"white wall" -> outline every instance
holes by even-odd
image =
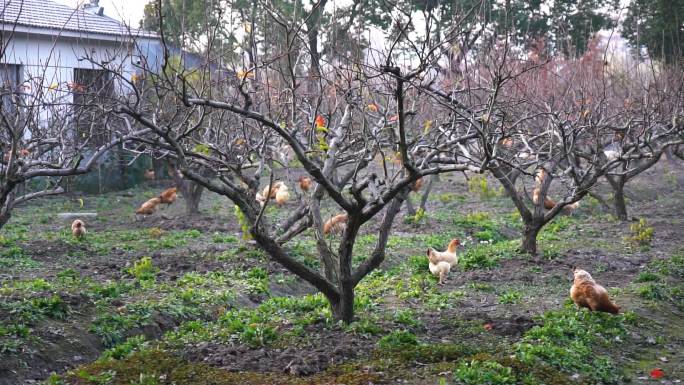
[[[12,33],[5,29],[2,33],[2,39],[7,45],[0,62],[10,64],[17,64],[22,66],[24,84],[23,89],[32,105],[37,105],[33,111],[38,113],[41,121],[48,125],[50,114],[70,107],[73,100],[71,90],[73,85],[74,69],[100,69],[96,63],[102,64],[130,79],[135,72],[140,72],[133,66],[140,61],[140,53],[149,51],[146,47],[157,44],[156,40],[148,38],[140,38],[138,42],[142,47],[136,48],[131,39],[126,37],[108,36],[80,36],[75,32],[55,32],[54,36],[16,31]],[[29,132],[25,132],[26,140],[32,136]],[[126,90],[117,89],[120,94]]]
[[[9,31],[4,31],[3,36],[8,43],[1,62],[21,65],[26,79],[30,79],[29,92],[34,94],[38,91],[35,87],[41,87],[57,94],[69,94],[68,84],[73,80],[74,68],[95,69],[99,68],[91,60],[101,63],[106,62],[108,67],[112,69],[120,69],[130,77],[131,61],[130,55],[134,53],[131,42],[125,41],[113,41],[97,40],[90,38],[77,38],[57,35],[52,36],[15,32],[8,41],[10,35]]]

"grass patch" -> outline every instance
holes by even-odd
[[[619,344],[626,336],[622,315],[615,316],[604,313],[596,312],[578,311],[568,304],[564,309],[547,313],[541,317],[542,325],[534,327],[525,333],[522,339],[515,347],[517,359],[529,365],[541,363],[554,367],[568,374],[578,374],[586,380],[592,383],[601,382],[605,384],[619,383],[621,377],[610,357],[597,354],[598,348],[605,348]]]

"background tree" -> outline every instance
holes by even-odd
[[[682,131],[670,123],[679,101],[678,87],[665,72],[651,73],[657,80],[650,86],[644,83],[644,77],[627,77],[607,72],[604,57],[590,50],[580,59],[557,58],[541,61],[518,56],[505,41],[498,44],[493,54],[478,57],[477,65],[471,68],[472,75],[449,91],[431,89],[454,113],[450,125],[458,127],[460,136],[471,134],[471,138],[462,148],[461,154],[483,170],[488,170],[499,180],[513,201],[524,223],[521,249],[531,254],[537,254],[537,236],[540,230],[559,213],[566,212],[590,192],[600,178],[607,175],[631,177],[635,164],[659,155],[653,148],[662,148],[682,142]],[[631,140],[622,144],[618,158],[607,158],[604,151],[616,133],[629,132]],[[625,107],[624,89],[635,90],[631,97],[644,101]],[[665,83],[675,85],[666,95],[652,85]],[[528,191],[533,189],[538,199],[530,205],[527,200]],[[615,167],[622,161],[633,165],[619,172]],[[519,176],[523,176],[521,190],[516,183]],[[536,179],[542,169],[547,177]],[[547,200],[547,195],[552,191],[555,198]],[[663,107],[657,108],[660,99]],[[550,190],[552,184],[557,188]]]
[[[678,64],[684,51],[684,0],[660,0],[656,1],[642,0],[632,0],[629,4],[623,25],[622,34],[629,41],[631,46],[640,51],[643,46],[647,48],[650,57],[671,64]]]

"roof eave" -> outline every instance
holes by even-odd
[[[66,37],[84,39],[119,42],[133,39],[134,40],[140,38],[156,40],[160,37],[155,33],[140,30],[126,31],[119,33],[110,33],[87,31],[78,31],[63,29],[58,29],[46,27],[30,26],[0,22],[0,31],[5,32],[23,33],[56,37]]]

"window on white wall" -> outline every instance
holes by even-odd
[[[15,113],[18,109],[17,107],[21,105],[22,100],[21,93],[21,84],[23,80],[22,66],[17,64],[0,63],[0,95],[2,102],[0,107],[4,113]]]

